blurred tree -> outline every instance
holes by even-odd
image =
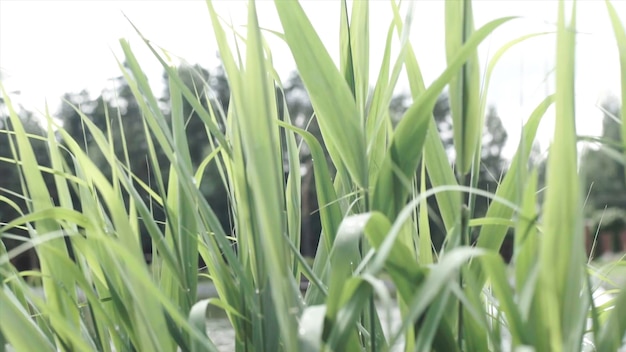
[[[507,139],[508,135],[496,110],[494,107],[490,107],[485,118],[485,128],[482,140],[482,148],[481,163],[478,184],[478,188],[491,192],[495,192],[499,183],[504,176],[507,166],[507,161],[502,157],[502,152]],[[475,215],[483,216],[487,211],[489,204],[489,199],[482,197],[477,197]]]
[[[606,142],[600,145],[596,144],[592,147],[587,146],[582,152],[581,163],[581,174],[584,181],[584,191],[588,193],[586,209],[589,214],[607,207],[617,207],[626,210],[626,182],[625,171],[621,155],[621,129],[619,113],[620,109],[619,102],[615,99],[610,99],[601,105],[604,112],[602,138]]]

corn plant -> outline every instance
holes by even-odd
[[[369,2],[340,2],[340,61],[335,64],[298,1],[275,1],[283,32],[268,32],[260,29],[254,0],[249,2],[247,27],[240,33],[220,18],[211,1],[207,1],[208,14],[232,95],[227,112],[212,103],[202,105],[202,93],[186,86],[166,52],[138,33],[168,75],[171,116],[165,116],[128,41],[119,41],[125,56],[120,68],[142,111],[150,165],[156,180],[154,186],[140,182],[130,171],[128,156],[117,158],[111,133],[98,128],[78,107],[74,107],[113,172],[107,179],[82,147],[47,113],[47,137],[27,135],[4,89],[3,96],[9,114],[12,160],[21,170],[23,195],[28,201],[28,213],[0,227],[0,236],[12,236],[12,229],[25,228],[30,235],[20,247],[8,252],[0,247],[0,349],[9,346],[18,351],[174,351],[218,351],[206,330],[206,311],[210,305],[224,310],[234,330],[236,351],[389,351],[400,342],[405,351],[570,351],[581,350],[614,351],[622,345],[626,326],[626,292],[621,290],[606,304],[597,306],[592,298],[595,289],[585,255],[575,119],[576,3],[567,12],[561,0],[555,33],[532,33],[508,42],[481,69],[476,48],[514,17],[500,18],[475,29],[471,0],[445,3],[447,68],[427,87],[410,40],[413,3],[404,8],[394,0],[378,77],[370,77]],[[555,37],[555,92],[545,97],[528,118],[510,168],[493,194],[477,189],[483,119],[492,70],[511,47],[543,34]],[[309,96],[334,173],[330,171],[321,142],[314,135],[291,124],[287,109],[278,106],[283,89],[272,60],[272,52],[264,37],[277,36],[287,44]],[[311,151],[322,228],[318,250],[311,267],[300,254],[301,195],[299,143],[306,143]],[[528,161],[540,121],[553,106],[557,123],[547,162],[546,191],[543,204],[538,208],[538,172]],[[207,166],[214,163],[228,192],[235,233],[227,233],[199,189]],[[186,100],[202,119],[213,148],[199,168],[192,166],[182,105]],[[431,113],[437,98],[447,86],[450,95],[456,159],[451,167]],[[407,74],[413,103],[396,124],[387,109],[400,75]],[[606,5],[620,53],[623,103],[626,99],[626,36],[622,19],[607,0]],[[433,251],[426,200],[435,196],[447,234],[442,250]],[[8,260],[27,248],[35,248],[41,264],[41,272],[16,272]],[[198,301],[199,256],[206,264],[207,274],[219,295]],[[515,252],[510,269],[498,254],[508,228],[515,230]],[[388,322],[377,313],[376,304],[399,309],[401,320],[387,335],[382,330]],[[35,137],[46,141],[52,168],[39,165],[30,144]],[[147,228],[154,250],[152,267],[143,262],[139,227]],[[165,212],[166,224],[158,224],[141,192],[146,192]],[[478,195],[493,199],[485,217],[474,217],[474,198]],[[42,178],[52,174],[59,197],[53,200]],[[24,278],[40,277],[44,296],[36,294]],[[311,283],[304,295],[298,288],[303,276]],[[392,300],[384,280],[390,280],[398,295]],[[156,150],[164,152],[169,165],[161,165]],[[476,247],[471,245],[470,232],[479,231]]]

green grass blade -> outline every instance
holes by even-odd
[[[464,175],[470,171],[476,151],[480,144],[482,133],[483,118],[480,114],[480,69],[478,65],[478,54],[475,47],[467,57],[460,71],[450,82],[449,91],[450,103],[453,121],[453,126],[456,155],[456,167],[459,174]],[[446,37],[446,50],[448,65],[472,34],[474,29],[471,1],[451,1],[445,3]]]
[[[340,5],[341,9],[340,20],[340,70],[353,96],[356,96],[355,89],[355,78],[353,56],[351,42],[350,22],[348,14],[348,6],[346,1],[342,0]],[[283,34],[282,38],[285,38]]]
[[[333,160],[337,165],[344,164],[354,183],[363,188],[367,188],[367,164],[365,154],[365,142],[363,128],[359,118],[359,113],[347,83],[336,67],[300,5],[296,2],[275,1],[275,4],[285,32],[285,37],[295,61],[316,113],[322,134]]]
[[[284,215],[285,199],[284,199],[282,158],[278,158],[280,151],[275,101],[274,84],[269,81],[262,45],[261,34],[258,26],[256,10],[254,2],[249,2],[249,9],[247,41],[246,75],[247,89],[242,91],[247,101],[234,101],[237,110],[243,113],[238,122],[242,137],[242,142],[246,159],[246,172],[252,204],[248,204],[251,210],[256,231],[262,246],[261,257],[269,280],[273,302],[277,307],[286,305],[289,309],[266,310],[266,314],[275,313],[281,340],[286,350],[295,350],[297,346],[295,317],[290,311],[297,308],[294,289],[294,281],[287,266],[287,249],[282,235],[286,229],[287,220]]]
[[[294,244],[295,253],[292,256],[292,261],[291,265],[294,269],[300,267],[295,264],[300,253],[302,233],[301,234],[302,224],[302,179],[298,145],[297,145],[294,130],[284,129],[285,139],[285,146],[288,157],[288,176],[285,194],[286,202],[288,228],[287,233],[289,237],[289,242]],[[291,122],[286,101],[284,101],[283,110],[285,112],[281,121],[289,125]],[[282,98],[286,97],[281,87]],[[297,271],[295,277],[299,278]]]
[[[411,5],[408,12],[406,21],[409,25],[403,25],[400,30],[401,42],[400,52],[397,57],[390,75],[391,48],[394,30],[397,25],[393,22],[390,24],[387,35],[383,59],[372,97],[369,112],[366,123],[366,135],[370,172],[370,180],[375,180],[378,176],[378,171],[381,167],[392,131],[392,122],[389,115],[389,106],[406,57],[407,52],[410,47],[410,43],[408,39],[410,30],[410,25],[413,11]]]
[[[25,186],[24,192],[30,197],[31,211],[37,211],[46,210],[54,206],[42,174],[39,170],[37,159],[23,126],[3,86],[0,85],[12,127],[15,132],[16,142],[19,152],[13,156],[17,159],[21,160]],[[56,271],[48,251],[60,251],[67,254],[67,248],[63,239],[60,238],[49,242],[37,249],[43,275],[43,285],[46,296],[49,300],[51,305],[66,315],[66,321],[78,328],[79,322],[79,314],[72,302],[75,301],[75,294],[60,294],[58,286],[73,287],[72,278]],[[56,232],[61,228],[54,219],[41,219],[34,224],[34,231],[30,231],[31,237]]]
[[[623,345],[624,334],[626,333],[626,290],[621,289],[615,300],[614,305],[607,320],[603,323],[599,336],[597,336],[597,351],[608,351],[619,350]]]
[[[324,328],[323,338],[333,350],[358,350],[357,336],[354,327],[360,312],[364,311],[364,315],[374,320],[362,325],[374,329],[367,332],[374,338],[369,342],[376,345],[378,349],[384,349],[386,344],[379,319],[375,311],[367,313],[367,304],[370,300],[373,290],[380,291],[383,296],[386,289],[383,285],[379,285],[368,275],[353,277],[359,269],[357,267],[360,262],[361,255],[359,251],[361,239],[365,236],[370,239],[381,241],[390,222],[378,213],[367,213],[347,217],[343,220],[329,258],[332,267]],[[375,288],[383,286],[380,290]]]
[[[299,134],[309,146],[312,155],[313,163],[313,170],[315,174],[315,181],[320,213],[321,220],[325,235],[322,242],[329,252],[333,243],[341,222],[343,216],[337,200],[337,195],[331,181],[332,180],[328,165],[325,160],[323,150],[320,144],[312,134],[289,124],[282,122],[278,123],[283,127]]]
[[[208,307],[212,300],[211,299],[207,299],[198,302],[193,305],[190,311],[189,318],[190,323],[197,329],[199,334],[202,334],[206,336],[207,326],[206,328],[207,312]],[[197,341],[193,341],[191,347],[191,352],[197,352],[204,351],[206,347]],[[217,347],[209,340],[210,346],[209,351],[214,352],[218,351]]]
[[[352,53],[351,57],[353,62],[355,86],[355,100],[358,111],[362,121],[362,125],[364,125],[366,114],[367,103],[369,92],[369,45],[370,41],[369,30],[369,1],[356,1],[352,3],[352,8],[350,22],[350,39],[349,43]]]
[[[432,117],[424,144],[425,162],[426,168],[433,187],[445,185],[456,185],[457,183],[454,173],[450,165],[441,139],[438,133],[434,119]],[[426,90],[421,71],[411,44],[408,42],[405,63],[412,97],[415,101]],[[456,194],[449,192],[441,192],[436,194],[438,204],[446,229],[451,230],[459,216],[461,198]],[[391,2],[395,25],[399,36],[402,36],[406,29],[404,24],[401,19],[398,6],[395,2]]]
[[[53,343],[47,339],[45,335],[31,319],[29,313],[17,302],[15,297],[11,291],[7,292],[6,288],[3,284],[3,290],[0,290],[0,318],[4,323],[0,326],[0,330],[7,339],[10,344],[18,351],[56,351]]]
[[[529,342],[523,321],[518,307],[514,299],[515,295],[509,283],[509,280],[504,262],[498,252],[490,252],[480,258],[483,269],[490,278],[491,287],[493,288],[495,296],[499,300],[499,305],[498,309],[504,314],[512,340],[511,340],[512,350]]]
[[[188,182],[183,175],[179,175],[175,167],[170,167],[168,189],[165,207],[167,215],[166,240],[176,252],[178,267],[164,266],[161,276],[163,290],[174,300],[179,303],[183,312],[189,311],[196,300],[198,264],[198,253],[196,203],[182,189],[181,182]],[[177,161],[185,166],[187,170],[193,169],[185,129],[185,118],[183,114],[183,105],[182,94],[170,78],[170,89],[171,119],[174,146]],[[183,286],[176,285],[179,281]]]
[[[330,274],[329,291],[324,329],[323,338],[333,350],[354,350],[359,345],[354,342],[356,332],[354,325],[357,310],[363,306],[367,300],[367,294],[359,294],[357,299],[351,300],[358,306],[352,308],[352,313],[348,319],[352,324],[341,325],[338,321],[341,317],[337,316],[345,303],[344,292],[356,290],[349,279],[362,259],[359,250],[359,243],[362,237],[366,225],[370,217],[368,213],[345,218],[340,227],[332,249],[329,256],[330,264],[333,269]]]
[[[433,245],[431,240],[430,221],[429,222],[428,205],[425,198],[420,204],[418,216],[419,236],[418,252],[419,254],[419,263],[422,265],[429,265],[433,263]],[[424,193],[426,190],[426,159],[431,157],[425,154],[421,169],[420,193]]]
[[[313,305],[306,308],[303,313],[300,321],[299,334],[299,351],[306,352],[316,352],[322,350],[322,337],[324,320],[326,313],[326,307],[322,305]]]
[[[519,148],[512,160],[510,168],[496,191],[496,195],[514,202],[519,201],[519,184],[526,181],[520,175],[524,175],[527,167],[527,163],[538,128],[542,118],[550,106],[553,104],[554,96],[551,95],[544,99],[535,109],[531,114],[523,129]],[[508,227],[495,224],[481,227],[478,240],[478,246],[495,250],[499,249],[504,239]],[[491,218],[495,218],[510,219],[513,214],[511,209],[499,203],[492,203],[487,211],[486,217]]]
[[[566,24],[564,2],[560,1],[556,55],[556,90],[555,97],[556,119],[554,141],[551,147],[547,165],[546,188],[546,197],[544,205],[544,232],[539,260],[541,268],[537,294],[550,337],[551,350],[569,350],[576,347],[570,343],[572,338],[578,340],[579,347],[583,336],[568,328],[573,321],[567,319],[574,309],[565,303],[571,299],[573,305],[578,298],[581,283],[583,262],[576,261],[578,251],[583,251],[581,193],[577,164],[576,133],[574,103],[574,66],[576,29],[575,20],[575,2],[572,12],[572,19]]]
[[[522,202],[522,211],[515,227],[516,234],[514,247],[515,253],[514,257],[515,265],[515,271],[516,287],[521,291],[524,286],[531,282],[532,271],[538,259],[538,251],[539,245],[537,233],[537,227],[538,215],[536,210],[537,198],[537,186],[538,178],[536,169],[530,176],[526,184],[524,196]]]
[[[387,37],[385,52],[374,91],[372,95],[370,108],[366,123],[367,152],[369,159],[369,178],[372,180],[376,179],[380,165],[384,157],[387,145],[387,139],[390,131],[389,106],[390,100],[386,98],[390,89],[389,81],[389,70],[391,45],[393,26],[389,30]]]
[[[409,309],[408,314],[404,317],[401,325],[389,341],[390,345],[393,345],[401,332],[405,330],[411,323],[416,321],[428,308],[430,304],[438,298],[446,289],[449,284],[457,281],[458,275],[458,271],[465,262],[471,258],[482,253],[481,249],[471,248],[459,248],[453,249],[450,254],[445,256],[442,260],[433,267],[425,279],[423,284],[414,292],[409,303]],[[447,341],[447,345],[450,349],[454,346],[454,342]],[[441,343],[446,343],[446,341],[441,341]]]
[[[437,98],[445,86],[463,65],[465,61],[470,57],[479,43],[498,27],[513,18],[501,18],[493,21],[485,25],[473,34],[459,51],[455,59],[451,60],[447,68],[424,93],[420,95],[406,112],[396,129],[390,146],[374,188],[371,202],[374,210],[380,211],[393,219],[404,205],[407,196],[411,190],[407,185],[406,180],[412,179],[421,157],[422,149],[430,123],[430,117]]]

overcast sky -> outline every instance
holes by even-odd
[[[21,92],[13,97],[28,108],[41,110],[47,100],[54,112],[58,107],[60,96],[66,92],[77,92],[86,88],[96,97],[109,79],[120,74],[114,57],[123,60],[118,40],[123,37],[128,39],[152,81],[159,84],[161,73],[160,66],[147,52],[122,14],[126,14],[146,37],[176,55],[209,68],[217,66],[216,47],[205,2],[199,0],[177,1],[94,1],[38,1],[0,0],[0,68],[6,89]],[[579,128],[586,134],[599,132],[601,116],[595,106],[608,94],[619,95],[619,64],[615,42],[603,1],[579,1],[578,30],[584,34],[578,35],[577,80],[577,109]],[[520,125],[543,97],[551,90],[553,77],[550,73],[554,66],[555,36],[550,35],[533,39],[506,54],[494,73],[489,94],[490,103],[497,106],[499,114],[510,131],[509,151],[514,149]],[[523,17],[501,28],[480,47],[480,54],[483,62],[503,44],[523,34],[554,29],[558,1],[474,0],[475,23],[477,28],[495,18],[512,15]],[[427,84],[436,78],[445,67],[443,0],[416,1],[411,38]],[[334,60],[338,59],[338,33],[339,1],[304,1],[303,5]],[[370,10],[371,64],[370,80],[373,84],[377,74],[391,13],[388,1],[372,1]],[[266,36],[273,49],[275,65],[282,78],[286,79],[295,66],[285,44],[271,35]],[[246,1],[216,1],[216,9],[226,18],[230,16],[237,27],[246,23]],[[271,1],[257,1],[260,26],[281,31],[280,22]],[[626,1],[613,1],[619,13],[626,21]],[[549,138],[551,125],[548,120],[540,138],[545,145]],[[407,84],[405,80],[400,83],[400,90],[406,90]]]

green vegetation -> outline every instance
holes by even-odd
[[[447,69],[427,88],[410,42],[411,3],[406,10],[392,0],[393,15],[378,78],[369,79],[369,9],[366,1],[341,2],[341,58],[337,68],[298,2],[275,1],[284,32],[270,34],[259,29],[254,1],[250,2],[246,32],[231,34],[208,0],[208,12],[230,90],[227,104],[214,96],[201,68],[173,66],[167,54],[145,39],[145,44],[162,64],[167,78],[169,111],[165,112],[127,41],[120,40],[125,58],[118,63],[123,76],[121,95],[128,104],[98,104],[105,119],[94,121],[76,104],[70,106],[76,114],[61,127],[50,113],[42,136],[22,120],[3,89],[8,117],[1,122],[11,153],[1,161],[17,165],[22,198],[29,210],[0,228],[1,237],[24,242],[8,251],[0,246],[0,349],[7,344],[18,351],[217,351],[205,332],[208,306],[222,308],[235,330],[237,351],[385,351],[402,339],[406,351],[499,351],[504,350],[577,351],[592,345],[596,351],[615,351],[622,345],[626,326],[626,291],[617,289],[607,304],[595,305],[593,274],[603,274],[589,265],[585,250],[583,205],[585,180],[579,171],[574,107],[576,16],[575,3],[567,12],[561,0],[555,36],[556,74],[555,92],[537,106],[524,127],[521,142],[508,170],[492,193],[480,189],[483,128],[493,128],[493,120],[485,117],[489,80],[498,60],[513,45],[541,34],[515,38],[492,57],[482,78],[476,48],[495,31],[515,18],[500,18],[474,29],[471,1],[445,2]],[[264,35],[277,35],[288,44],[312,104],[315,126],[309,131],[294,123]],[[310,154],[321,227],[320,242],[312,264],[300,254],[303,192],[302,149]],[[552,105],[556,112],[556,130],[547,161],[543,201],[538,208],[539,169],[529,161],[539,122]],[[451,167],[432,113],[445,87],[449,92],[455,162]],[[389,111],[396,82],[402,73],[410,80],[412,104],[396,119]],[[398,304],[402,322],[386,337],[374,300],[387,307]],[[621,76],[626,78],[626,33],[612,5],[606,2],[620,50]],[[217,183],[223,190],[232,224],[224,224],[205,195]],[[21,250],[35,249],[42,270],[17,272],[10,262]],[[446,235],[442,246],[433,246],[429,212],[434,199]],[[198,276],[209,276],[219,297],[197,301]],[[514,231],[513,267],[508,268],[498,253],[508,231]],[[191,150],[190,136],[197,132],[209,140],[203,155]],[[145,264],[142,232],[148,235],[153,265]],[[25,278],[41,279],[44,297],[35,293]],[[133,109],[143,117],[140,121],[124,121],[124,112]],[[391,300],[383,279],[393,281],[398,299]],[[20,214],[20,205],[0,194],[0,200]],[[311,282],[305,295],[298,290],[302,276]],[[626,160],[623,146],[605,143]],[[143,160],[129,157],[129,150],[143,150]],[[626,101],[626,81],[622,79],[622,102]],[[401,45],[397,56],[392,57],[391,45]],[[626,125],[622,123],[622,141],[626,141]],[[492,200],[479,206],[478,196]]]

